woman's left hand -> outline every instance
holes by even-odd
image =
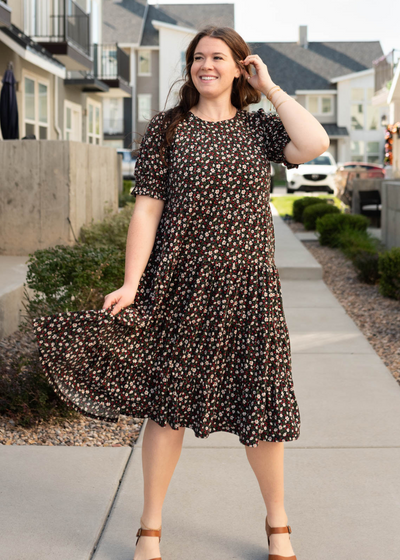
[[[249,66],[250,64],[254,66],[256,73],[253,75],[249,74],[247,70],[243,68],[243,72],[244,72],[249,84],[256,89],[265,94],[269,91],[274,84],[269,74],[268,69],[266,65],[258,55],[248,55],[244,60],[240,61],[245,67]]]

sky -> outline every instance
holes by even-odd
[[[298,38],[298,31],[299,25],[308,25],[308,41],[380,41],[384,54],[394,49],[398,49],[400,55],[400,0],[386,0],[382,3],[375,0],[262,0],[220,0],[220,3],[235,3],[235,15],[236,29],[247,42],[296,42]],[[149,0],[150,4],[196,4],[219,3],[213,0]]]

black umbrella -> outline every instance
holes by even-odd
[[[13,67],[12,62],[10,62],[2,80],[3,84],[0,97],[0,120],[2,136],[4,140],[9,139],[19,139],[18,111],[15,88],[16,81],[13,72]]]

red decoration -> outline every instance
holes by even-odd
[[[396,132],[399,139],[400,137],[400,121],[392,125],[387,125],[385,135],[385,152],[384,163],[389,163],[387,164],[392,165],[393,157],[393,136]]]

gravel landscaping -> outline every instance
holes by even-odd
[[[305,246],[323,267],[323,279],[343,307],[370,343],[400,385],[400,301],[393,300],[382,296],[379,292],[377,285],[370,285],[360,282],[357,277],[357,272],[350,260],[346,258],[340,250],[322,246],[316,241],[303,241]],[[294,233],[305,232],[304,225],[297,223],[292,223],[288,225]]]

